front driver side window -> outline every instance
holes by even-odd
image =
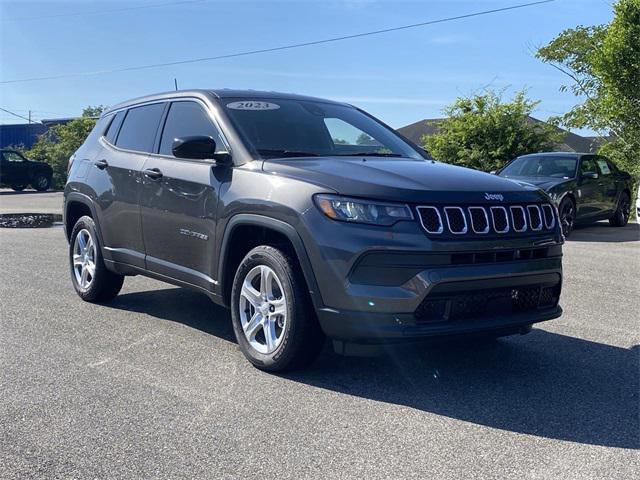
[[[594,173],[598,173],[595,162],[592,158],[586,158],[582,160],[581,165],[580,171],[582,175],[583,174],[589,172]]]
[[[191,101],[178,101],[171,104],[164,127],[161,140],[159,154],[172,156],[172,147],[173,141],[177,138],[187,136],[209,136],[213,138],[216,143],[216,151],[224,151],[226,148],[215,126],[205,111],[198,103]]]

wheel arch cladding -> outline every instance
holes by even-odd
[[[226,304],[230,305],[230,296],[236,269],[246,254],[253,248],[259,245],[269,245],[280,248],[294,257],[300,267],[313,303],[316,308],[322,305],[314,274],[305,248],[300,237],[293,226],[283,221],[259,215],[249,214],[238,214],[231,219],[226,226],[220,248],[218,271],[221,294]]]
[[[82,194],[76,192],[72,192],[67,196],[65,209],[64,212],[65,234],[69,242],[71,233],[78,219],[85,215],[91,217],[94,221],[97,235],[101,245],[103,245],[101,231],[96,216],[94,207],[89,198]]]

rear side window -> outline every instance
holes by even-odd
[[[609,175],[611,174],[611,170],[608,163],[604,158],[600,157],[598,157],[596,161],[598,165],[601,174],[604,175]]]
[[[111,144],[115,145],[118,132],[125,116],[126,111],[121,111],[116,114],[112,120],[106,133],[105,132],[105,137]]]
[[[116,145],[121,148],[126,149],[143,152],[151,152],[162,113],[164,108],[164,104],[158,103],[129,109],[123,122],[119,133],[117,137]]]
[[[218,151],[225,150],[225,146],[220,137],[217,129],[205,111],[198,103],[190,101],[172,102],[164,127],[161,140],[159,154],[172,156],[172,146],[174,139],[186,136],[209,136],[213,138],[216,143]]]

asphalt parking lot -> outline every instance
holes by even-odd
[[[640,232],[636,223],[619,230],[605,224],[577,230],[565,248],[565,284],[562,299],[565,314],[560,319],[538,325],[530,335],[511,337],[483,347],[466,344],[424,345],[391,349],[379,358],[348,358],[336,356],[328,347],[309,371],[279,376],[263,373],[251,367],[236,347],[228,313],[199,294],[141,277],[127,278],[122,294],[110,305],[99,306],[82,303],[72,289],[67,266],[65,237],[61,228],[0,230],[0,478],[497,478],[621,478],[636,478],[640,469],[640,362]],[[0,212],[56,212],[61,206],[61,193],[17,194],[0,190]]]

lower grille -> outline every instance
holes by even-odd
[[[444,295],[429,295],[419,306],[414,313],[417,324],[436,322],[464,320],[493,316],[514,314],[554,307],[558,303],[560,291],[560,285],[552,286],[532,286],[512,288],[503,288],[483,290],[470,293],[461,292]]]

